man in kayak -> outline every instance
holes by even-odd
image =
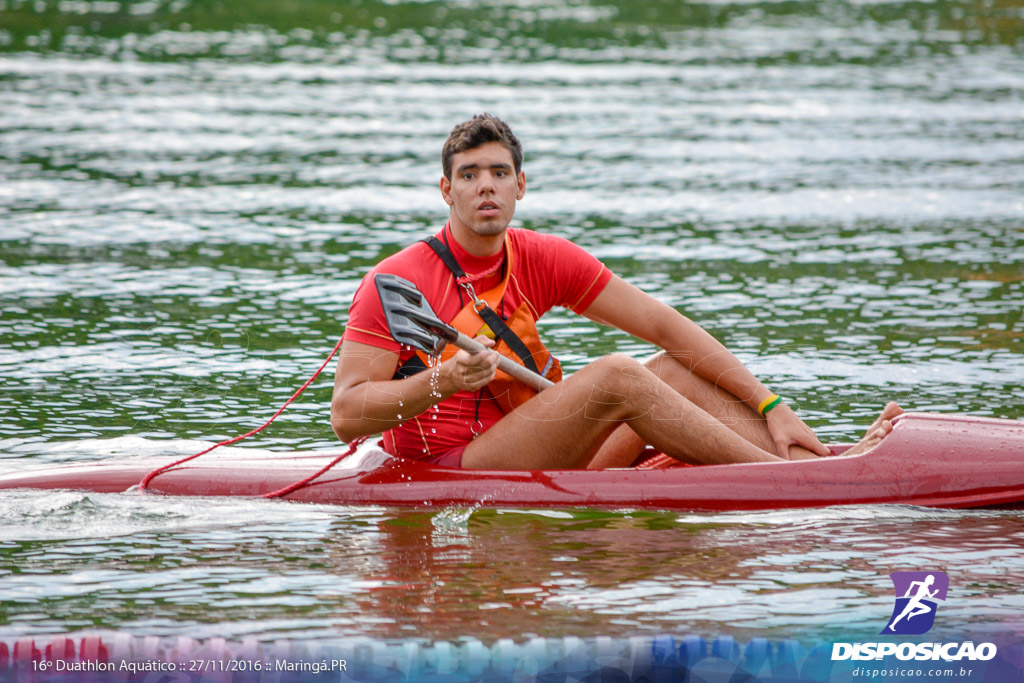
[[[818,457],[830,453],[804,422],[715,339],[690,319],[612,274],[595,258],[566,239],[510,227],[516,204],[527,191],[520,144],[505,122],[485,113],[455,127],[442,150],[441,196],[450,207],[449,222],[433,239],[411,245],[372,268],[355,294],[339,357],[331,413],[331,426],[344,442],[383,431],[385,450],[397,456],[470,469],[561,469],[629,466],[648,444],[681,461],[699,464],[770,461]],[[535,320],[556,304],[660,346],[663,351],[643,363],[623,354],[606,355],[532,398],[507,378],[497,380],[498,351],[492,338],[502,340],[522,358],[548,358],[535,333]],[[373,278],[378,273],[393,273],[414,282],[438,316],[489,347],[484,352],[450,352],[437,363],[394,341]],[[873,448],[892,428],[890,420],[903,411],[890,403],[852,453]]]

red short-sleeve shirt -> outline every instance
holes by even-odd
[[[562,306],[580,314],[590,305],[611,279],[612,273],[589,253],[566,239],[522,229],[508,228],[508,234],[513,252],[512,271],[499,314],[510,315],[525,301],[535,320],[555,306]],[[450,322],[467,302],[465,293],[457,286],[453,275],[427,244],[418,242],[380,262],[365,276],[354,297],[344,339],[399,353],[399,367],[415,354],[411,348],[399,344],[391,337],[373,279],[376,273],[392,273],[411,281],[417,286],[440,319]],[[480,392],[459,392],[425,412],[408,420],[385,434],[385,448],[393,454],[412,459],[431,459],[464,445],[498,421],[504,414],[485,388]],[[445,241],[479,294],[497,286],[503,276],[505,252],[486,258],[475,257],[460,247],[447,226],[436,237]]]

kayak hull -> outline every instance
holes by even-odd
[[[952,508],[1024,506],[1024,421],[911,413],[896,420],[893,432],[874,449],[858,456],[839,455],[807,461],[645,469],[519,471],[459,470],[395,458],[377,449],[362,449],[311,483],[285,496],[287,500],[328,504],[417,506],[568,507],[633,508],[712,511],[776,509],[883,503]],[[260,496],[310,476],[335,456],[305,453],[220,457],[215,452],[155,477],[146,489],[153,494],[201,496]],[[23,488],[126,492],[150,472],[173,458],[130,458],[53,467],[0,476],[0,489]]]

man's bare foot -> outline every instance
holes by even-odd
[[[862,440],[857,444],[842,454],[845,455],[858,455],[866,452],[877,446],[893,429],[891,420],[905,412],[896,402],[889,402],[875,421],[868,429]]]

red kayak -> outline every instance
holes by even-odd
[[[288,500],[332,504],[362,504],[412,506],[489,506],[639,508],[685,510],[754,510],[882,503],[951,508],[990,507],[1024,507],[1024,421],[909,413],[896,419],[893,432],[871,451],[854,457],[841,455],[849,446],[834,447],[835,456],[808,461],[684,467],[645,467],[603,470],[489,471],[452,469],[399,459],[373,448],[360,450],[309,484],[285,496]],[[146,490],[156,494],[202,496],[259,496],[308,477],[329,462],[335,455],[293,453],[223,456],[215,452],[157,476]],[[126,492],[155,468],[172,462],[173,458],[135,458],[65,465],[0,476],[0,488],[74,489],[101,492]]]

